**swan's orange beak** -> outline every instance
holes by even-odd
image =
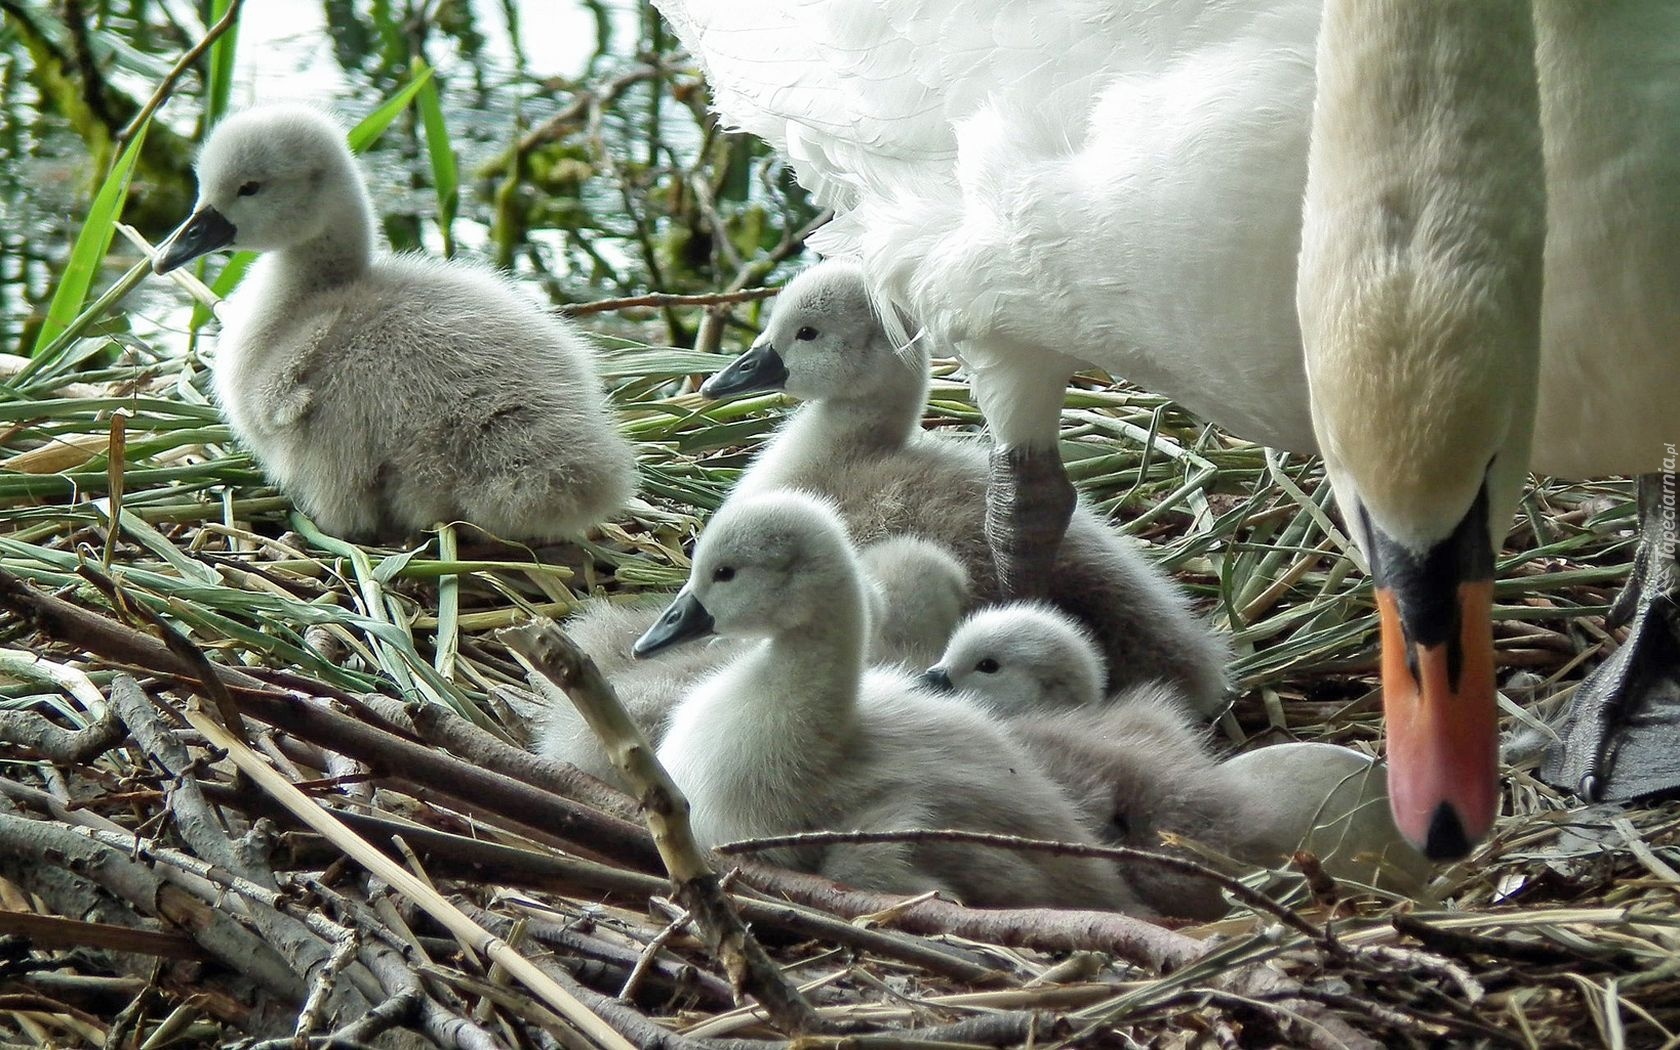
[[[1491,624],[1492,580],[1460,580],[1455,587],[1456,635],[1435,644],[1417,644],[1402,626],[1399,601],[1391,587],[1379,585],[1376,592],[1381,626],[1382,671],[1391,805],[1397,828],[1431,860],[1458,860],[1488,833],[1498,809],[1497,724]]]

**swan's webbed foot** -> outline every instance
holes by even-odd
[[[1558,731],[1560,741],[1549,748],[1540,770],[1543,779],[1590,800],[1624,801],[1680,791],[1680,568],[1673,535],[1665,535],[1674,518],[1665,516],[1661,475],[1643,475],[1639,480],[1641,538],[1632,576],[1608,618],[1610,625],[1632,624],[1625,643],[1578,687]]]
[[[1000,594],[1009,599],[1042,598],[1048,593],[1051,571],[1076,503],[1076,491],[1068,479],[1057,448],[999,448],[993,450],[987,498],[986,535],[996,563]]]

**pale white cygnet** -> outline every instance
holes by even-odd
[[[654,624],[673,596],[659,593],[619,602],[597,597],[584,602],[563,627],[580,649],[590,655],[646,738],[657,747],[666,734],[671,710],[696,681],[740,652],[739,639],[713,637],[638,660],[632,657],[632,644]],[[966,578],[956,560],[940,546],[914,537],[893,537],[858,551],[869,608],[871,664],[894,663],[917,669],[934,658],[967,607]],[[598,738],[569,703],[551,707],[538,736],[537,751],[612,784],[621,782]]]
[[[831,503],[784,491],[730,500],[717,514],[697,544],[691,578],[659,622],[636,645],[638,656],[714,633],[751,641],[742,654],[693,688],[675,711],[658,757],[688,799],[693,830],[703,845],[811,830],[963,829],[1078,842],[1093,841],[1063,793],[979,706],[927,695],[905,671],[864,671],[868,606],[855,555]],[[813,846],[778,850],[773,859],[853,885],[907,893],[939,888],[972,905],[1141,908],[1112,865],[1099,861],[934,841],[872,845]]]
[[[400,536],[459,519],[507,540],[545,541],[575,537],[621,508],[635,487],[634,457],[606,404],[586,339],[503,277],[476,265],[387,252],[380,244],[368,193],[339,126],[319,111],[270,105],[229,117],[211,133],[198,160],[199,197],[192,216],[161,249],[153,266],[161,274],[221,247],[265,252],[227,304],[213,375],[215,396],[233,431],[279,488],[327,532],[358,538]]]
[[[1165,845],[1164,833],[1190,840],[1213,854],[1246,861],[1254,859],[1248,847],[1249,830],[1259,823],[1268,798],[1250,795],[1239,778],[1229,774],[1209,749],[1207,731],[1193,727],[1181,702],[1166,685],[1144,685],[1126,690],[1109,705],[1026,710],[1007,720],[1011,734],[1022,743],[1077,806],[1093,834],[1105,843],[1200,859],[1198,852]],[[1165,915],[1212,920],[1229,909],[1217,882],[1140,861],[1119,861],[1119,870],[1148,906]],[[956,693],[957,697],[979,698],[973,693]]]
[[[781,293],[761,339],[701,388],[708,397],[725,397],[778,389],[805,400],[737,484],[741,493],[793,488],[834,498],[856,543],[904,533],[934,540],[953,551],[966,572],[975,598],[982,603],[1000,598],[996,567],[985,529],[989,452],[985,442],[923,433],[919,427],[928,392],[928,353],[923,342],[896,348],[871,303],[862,272],[855,264],[829,259],[803,272]],[[1196,711],[1212,714],[1225,704],[1227,647],[1191,612],[1174,584],[1145,559],[1134,545],[1082,505],[1076,510],[1049,583],[1048,599],[1089,627],[1108,661],[1109,688],[1158,679],[1178,683]]]

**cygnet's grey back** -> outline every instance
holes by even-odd
[[[926,537],[950,549],[965,569],[975,601],[983,603],[1000,599],[994,556],[984,534],[990,453],[984,441],[921,433],[919,423],[926,401],[929,361],[924,346],[894,347],[878,321],[856,264],[829,260],[802,273],[779,297],[764,335],[742,360],[754,359],[758,385],[731,382],[729,368],[711,381],[734,393],[767,388],[762,383],[781,377],[776,387],[805,399],[738,483],[741,492],[796,488],[824,494],[837,502],[854,542],[865,545],[897,534]],[[1181,591],[1135,547],[1082,504],[1076,510],[1050,580],[1049,599],[1089,627],[1107,662],[1109,690],[1156,679],[1179,683],[1196,711],[1211,714],[1224,706],[1229,649],[1190,610]]]
[[[924,676],[930,683],[980,699],[997,713],[1013,716],[1103,703],[1107,673],[1094,641],[1082,624],[1050,604],[1026,602],[990,606],[971,614],[953,632],[937,663]]]
[[[1107,706],[1064,709],[1011,719],[1010,731],[1064,789],[1100,841],[1196,858],[1194,854],[1163,845],[1162,834],[1168,832],[1201,844],[1219,854],[1242,857],[1251,829],[1264,822],[1267,798],[1249,796],[1241,778],[1230,775],[1209,751],[1205,733],[1189,726],[1181,704],[1162,686],[1141,686]],[[1145,903],[1164,914],[1206,919],[1223,915],[1227,907],[1217,887],[1210,882],[1140,862],[1121,861],[1118,865]]]
[[[950,828],[1066,842],[1098,842],[1077,808],[1042,767],[1042,760],[1015,742],[1001,724],[973,704],[922,693],[914,677],[898,668],[881,668],[865,677],[860,704],[863,730],[835,770],[834,797],[844,802],[832,826],[873,830]],[[1149,910],[1122,871],[1106,861],[934,841],[878,846],[837,845],[825,851],[817,871],[845,884],[911,891],[932,888],[946,889],[962,901],[979,906],[1119,909],[1138,914]],[[902,873],[889,885],[882,876],[893,871]]]
[[[171,245],[211,226],[223,246],[267,251],[229,302],[214,368],[216,397],[233,428],[274,481],[327,531],[358,537],[408,535],[441,521],[464,520],[507,539],[540,541],[577,536],[621,507],[634,485],[634,457],[606,405],[590,347],[578,331],[502,276],[473,264],[386,253],[380,246],[362,178],[336,124],[322,114],[294,107],[268,107],[232,116],[212,133],[202,152],[199,208]],[[192,254],[165,246],[172,260]]]
[[[943,546],[918,536],[903,535],[886,538],[859,550],[859,561],[870,583],[869,592],[872,633],[871,662],[899,663],[913,669],[923,667],[941,652],[948,638],[971,604],[967,574],[958,560]]]
[[[384,454],[372,482],[396,523],[464,519],[502,538],[544,541],[576,537],[624,505],[634,487],[633,457],[602,397],[588,344],[574,328],[543,311],[500,277],[477,268],[398,256],[375,270],[367,281],[338,295],[342,306],[320,345],[341,355],[339,369],[321,375],[322,414],[315,440],[324,444],[361,437]],[[388,381],[396,358],[406,359],[406,390]]]

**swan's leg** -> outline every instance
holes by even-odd
[[[1675,474],[1646,474],[1638,480],[1641,537],[1632,575],[1607,620],[1613,625],[1632,624],[1626,641],[1577,688],[1559,731],[1561,742],[1550,747],[1541,768],[1543,779],[1593,800],[1627,800],[1680,790],[1680,562],[1677,557]]]
[[[997,565],[999,592],[1006,598],[1042,598],[1047,593],[1051,569],[1075,506],[1076,494],[1061,461],[1059,446],[1060,414],[1073,364],[1055,357],[1012,360],[1008,366],[975,369],[973,384],[977,401],[991,428],[995,444],[992,455],[986,518],[987,539]]]

